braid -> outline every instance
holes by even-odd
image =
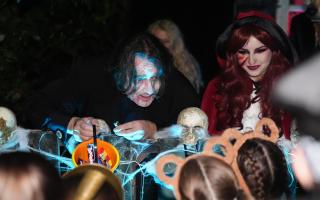
[[[238,165],[240,171],[249,187],[252,194],[256,199],[260,200],[280,197],[286,190],[288,180],[287,167],[285,159],[281,151],[276,144],[265,140],[256,138],[248,140],[243,144],[239,150],[237,160]]]
[[[266,188],[267,190],[267,184],[266,183],[270,177],[268,173],[264,173],[267,171],[264,169],[265,165],[266,164],[260,161],[264,159],[263,156],[263,150],[261,146],[257,145],[256,145],[242,154],[241,155],[241,160],[243,160],[243,165],[239,166],[242,173],[243,173],[247,183],[254,197],[259,200],[265,199],[265,198],[267,194]]]

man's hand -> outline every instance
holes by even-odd
[[[98,120],[91,117],[86,117],[82,118],[72,118],[69,123],[69,126],[71,122],[73,124],[72,127],[74,134],[75,134],[79,135],[81,139],[85,141],[91,139],[93,136],[93,128],[92,126],[93,124],[97,126],[98,127],[99,125]]]
[[[157,130],[157,128],[156,124],[150,121],[144,120],[136,120],[117,126],[114,130],[114,132],[117,134],[122,135],[125,137],[124,135],[128,134],[128,137],[131,133],[132,137],[129,138],[136,138],[132,135],[139,134],[144,134],[143,138],[147,139],[151,139],[154,138],[154,135]]]

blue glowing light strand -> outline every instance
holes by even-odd
[[[40,149],[38,149],[28,146],[28,150],[29,149],[33,151],[41,154],[47,157],[48,158],[50,158],[58,161],[68,166],[69,167],[68,170],[71,170],[76,167],[74,165],[72,162],[72,159],[70,158],[68,158],[60,156],[55,155],[51,153],[49,153]]]
[[[155,162],[161,157],[167,154],[179,152],[184,151],[192,153],[197,153],[199,152],[189,150],[185,150],[176,148],[174,149],[168,150],[160,153],[153,159],[148,162],[144,164],[138,164],[139,167],[140,168],[129,174],[127,174],[127,178],[123,180],[122,185],[123,187],[127,184],[132,180],[133,180],[136,175],[141,172],[144,176],[147,176],[147,173],[142,172],[144,171],[142,170],[147,170],[147,172],[149,167],[149,171],[153,171],[151,168],[155,166]],[[167,188],[172,189],[172,186],[168,186],[161,181],[157,178],[156,174],[154,174],[148,173],[149,176],[150,175],[154,178],[155,182]]]
[[[285,139],[282,139],[280,138],[277,143],[278,146],[282,152],[284,156],[287,166],[287,173],[289,178],[288,185],[289,186],[287,186],[290,192],[290,198],[291,198],[295,199],[297,186],[297,181],[294,175],[293,169],[292,168],[292,164],[294,161],[295,154],[290,153],[294,147],[292,142]]]
[[[29,145],[29,138],[28,138],[31,132],[32,131],[37,131],[39,130],[31,130],[25,129],[18,127],[16,130],[12,131],[11,136],[7,142],[5,144],[0,147],[0,152],[4,152],[21,151],[33,151],[41,154],[47,157],[48,158],[60,161],[60,162],[65,164],[69,167],[67,170],[73,169],[74,167],[70,158],[67,158],[55,155],[51,153],[49,153],[43,150],[41,150],[41,144],[40,146],[41,141],[46,134],[41,135],[40,139],[39,140],[39,149],[34,148]]]
[[[125,145],[124,144],[121,140],[115,140],[113,144],[118,149],[121,156],[121,160],[118,167],[115,172],[116,175],[120,178],[121,182],[129,176],[133,170],[135,170],[139,163],[140,162],[136,161],[138,157],[146,148],[150,146],[150,145],[151,144],[132,141],[131,140],[129,146]],[[123,188],[125,192],[125,199],[131,199],[131,196],[132,192],[136,191],[136,185],[132,184],[132,183],[128,184],[124,187]],[[125,142],[127,141],[126,139]]]
[[[67,165],[67,167],[63,167],[59,166],[61,172],[63,170],[67,171],[71,170],[75,167],[72,161],[72,159],[57,155],[54,154],[46,151],[42,149],[41,148],[42,145],[41,144],[47,135],[48,136],[50,137],[53,136],[52,133],[44,132],[46,133],[41,134],[40,139],[39,137],[38,148],[40,150],[36,151],[44,155],[49,158],[57,161],[66,165]],[[59,148],[59,147],[60,146],[56,147]]]
[[[149,142],[129,141],[122,137],[120,138],[118,137],[114,138],[111,134],[111,137],[107,139],[107,141],[112,143],[118,150],[120,154],[121,160],[119,164],[119,165],[115,171],[115,173],[119,178],[122,182],[130,175],[132,171],[136,169],[136,168],[139,164],[137,160],[139,155],[152,144],[148,143]],[[124,187],[123,188],[125,192],[125,199],[131,199],[131,195],[133,191],[134,191],[136,186],[131,184],[133,183],[131,182],[132,183],[128,184]]]
[[[288,187],[291,193],[291,197],[295,197],[296,195],[297,185],[297,181],[294,175],[294,174],[293,170],[292,165],[293,162],[292,157],[296,156],[294,154],[290,153],[289,152],[287,149],[282,149],[285,159],[287,163],[287,172],[289,176],[289,182]]]

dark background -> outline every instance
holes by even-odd
[[[215,1],[181,1],[159,0],[141,0],[135,2],[132,7],[132,19],[131,24],[132,30],[137,30],[145,28],[149,24],[158,19],[165,18],[173,20],[180,28],[184,36],[185,42],[189,50],[196,58],[200,64],[202,69],[202,73],[206,84],[218,70],[215,58],[215,42],[219,34],[221,34],[228,24],[232,23],[233,15],[233,0]]]
[[[200,64],[205,84],[220,71],[215,59],[215,42],[218,36],[232,20],[233,14],[234,0],[214,1],[135,0],[22,0],[18,1],[8,0],[1,0],[0,5],[0,106],[5,106],[13,110],[16,114],[20,125],[25,121],[23,112],[33,112],[28,110],[27,103],[31,95],[49,83],[64,76],[68,71],[77,57],[86,57],[103,54],[109,56],[116,45],[118,41],[124,37],[146,29],[149,24],[156,20],[165,18],[170,19],[177,23],[183,33],[187,47]]]

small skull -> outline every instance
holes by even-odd
[[[178,124],[184,127],[184,129],[182,135],[182,139],[184,144],[193,145],[195,145],[199,139],[203,139],[207,137],[208,123],[208,119],[206,114],[200,109],[196,107],[190,107],[181,111],[178,117],[177,124]]]
[[[17,125],[16,117],[15,116],[13,112],[9,109],[5,107],[0,107],[0,144],[3,144],[11,137],[12,131],[16,129]]]

